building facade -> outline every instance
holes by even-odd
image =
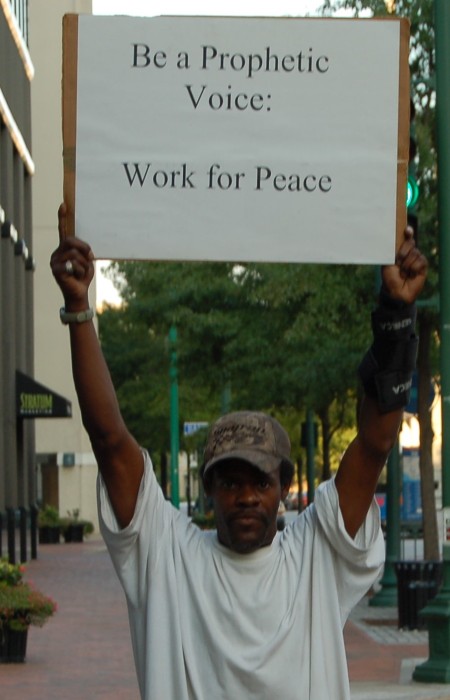
[[[95,521],[95,487],[96,465],[77,409],[71,371],[68,332],[59,322],[60,295],[51,276],[49,265],[50,255],[58,240],[56,217],[62,191],[61,86],[61,25],[64,12],[92,12],[91,1],[19,0],[0,0],[0,321],[0,515],[48,503],[57,507],[63,517],[69,509],[79,510],[82,517]],[[37,61],[32,60],[33,44],[36,50]]]
[[[64,302],[50,271],[49,262],[52,252],[58,244],[57,211],[63,196],[63,158],[61,92],[62,70],[62,20],[65,13],[92,14],[92,0],[28,0],[29,26],[29,46],[36,72],[31,87],[33,157],[35,164],[32,205],[36,266],[34,277],[35,350],[35,372],[38,379],[71,402],[73,414],[69,420],[56,419],[36,419],[36,492],[39,505],[52,505],[58,509],[61,517],[66,517],[69,512],[78,510],[81,518],[97,523],[95,486],[97,467],[87,435],[83,427],[72,377],[68,328],[60,323],[58,311]],[[95,308],[95,289],[92,289],[91,306]]]
[[[35,490],[34,456],[35,450],[34,421],[20,416],[17,403],[17,372],[33,377],[34,368],[33,284],[35,263],[33,255],[32,218],[32,179],[35,167],[31,154],[31,82],[34,70],[27,44],[27,4],[25,0],[13,2],[0,0],[0,214],[1,230],[0,253],[0,310],[1,326],[0,349],[0,492],[0,511],[21,506],[27,507],[33,501]]]

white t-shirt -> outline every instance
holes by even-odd
[[[288,700],[348,700],[350,696],[342,629],[350,610],[369,589],[380,573],[385,555],[378,507],[374,501],[364,524],[353,541],[345,531],[334,481],[323,483],[316,492],[315,502],[267,546],[251,554],[237,554],[219,544],[216,532],[201,531],[165,500],[155,477],[149,456],[145,454],[145,471],[133,520],[121,531],[114,516],[101,476],[98,481],[98,501],[102,533],[126,594],[135,661],[142,700],[273,700],[278,697]]]

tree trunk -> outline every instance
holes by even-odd
[[[433,327],[431,320],[425,312],[419,315],[419,334],[420,338],[417,363],[418,377],[418,417],[420,428],[420,456],[419,460],[421,481],[421,489],[423,520],[424,540],[424,560],[440,560],[439,542],[436,511],[434,473],[432,457],[432,449],[433,435],[431,417],[431,409],[429,402],[431,382],[432,378],[430,368],[430,350]]]
[[[329,413],[329,408],[327,407],[318,413],[321,422],[322,432],[322,458],[323,462],[322,471],[322,481],[325,481],[331,478],[330,453],[331,433]]]

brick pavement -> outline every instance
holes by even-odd
[[[58,611],[42,629],[32,627],[29,632],[25,664],[0,665],[0,698],[11,700],[77,700],[88,698],[99,700],[138,700],[139,695],[132,656],[125,601],[109,557],[101,540],[90,537],[85,544],[40,545],[37,560],[27,564],[26,577],[38,588],[57,601]]]
[[[125,601],[122,592],[103,542],[97,537],[92,537],[82,544],[39,545],[39,559],[28,564],[26,577],[58,602],[58,612],[42,629],[30,628],[26,664],[0,665],[0,698],[11,700],[77,700],[88,697],[94,700],[138,700],[139,696],[132,656]],[[353,700],[430,700],[434,698],[450,700],[450,686],[443,686],[412,683],[411,678],[415,665],[428,656],[427,632],[405,632],[397,630],[393,621],[396,611],[392,609],[370,609],[365,598],[355,610],[346,626],[345,637]],[[378,618],[375,625],[370,617]]]
[[[373,608],[369,606],[369,598],[364,598],[351,613],[350,619],[345,628],[344,633],[352,693],[352,700],[424,700],[440,699],[450,700],[450,685],[425,684],[412,681],[412,675],[416,666],[428,658],[428,632],[424,630],[399,630],[397,608]]]

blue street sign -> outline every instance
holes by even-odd
[[[208,427],[208,422],[184,422],[183,433],[184,431],[184,436],[190,436],[194,434],[199,431]]]

